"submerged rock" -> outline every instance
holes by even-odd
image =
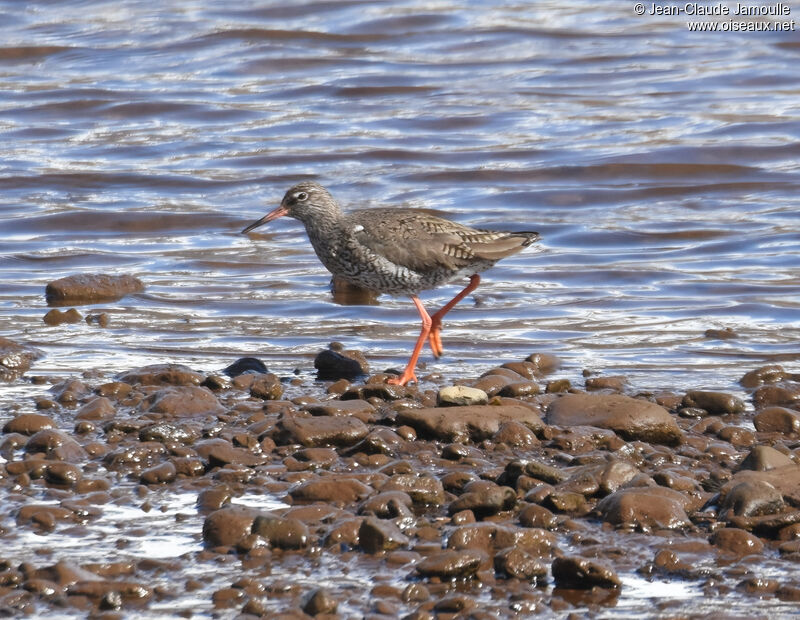
[[[128,294],[142,292],[145,288],[141,280],[131,275],[79,274],[58,279],[47,284],[45,292],[46,301],[50,305],[85,304],[119,300]]]

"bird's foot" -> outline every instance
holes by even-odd
[[[398,377],[394,377],[387,379],[386,383],[390,385],[396,385],[405,386],[408,382],[412,381],[416,383],[419,382],[414,372],[413,368],[406,368],[403,373],[403,374]]]

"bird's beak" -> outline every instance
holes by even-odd
[[[285,206],[281,205],[263,217],[243,229],[241,234],[245,234],[260,226],[280,217],[288,215],[288,210]]]

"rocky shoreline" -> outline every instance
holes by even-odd
[[[740,382],[751,394],[752,409],[734,395],[712,391],[636,393],[622,377],[587,377],[579,389],[558,372],[558,360],[544,353],[507,363],[459,385],[445,385],[439,376],[424,377],[419,388],[386,385],[387,373],[354,378],[367,364],[361,354],[336,347],[319,355],[317,367],[328,379],[279,378],[254,359],[243,359],[219,374],[204,374],[178,364],[148,366],[105,377],[98,372],[57,382],[47,394],[3,417],[0,480],[4,501],[0,563],[0,613],[7,615],[89,614],[122,618],[132,608],[145,616],[166,604],[179,616],[247,617],[492,618],[611,609],[625,596],[625,576],[694,583],[708,592],[779,605],[800,602],[800,579],[794,569],[800,557],[800,377],[774,365],[747,371]],[[87,534],[103,522],[104,507],[120,504],[150,510],[150,498],[187,493],[196,495],[196,509],[175,514],[176,521],[196,525],[197,550],[170,560],[99,558],[77,563],[55,546],[34,557],[15,539],[33,532],[44,548],[55,533]],[[199,565],[225,563],[225,581],[194,579]],[[286,505],[273,511],[236,502],[241,497],[267,496]],[[315,577],[315,567],[330,560],[343,574]],[[119,536],[148,536],[119,524]],[[680,602],[659,598],[657,608],[669,610]],[[360,575],[359,587],[346,575]]]

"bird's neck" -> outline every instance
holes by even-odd
[[[342,215],[340,211],[320,211],[309,215],[309,217],[303,220],[309,239],[317,254],[320,258],[336,249],[340,239],[339,229],[341,225],[341,221]]]

